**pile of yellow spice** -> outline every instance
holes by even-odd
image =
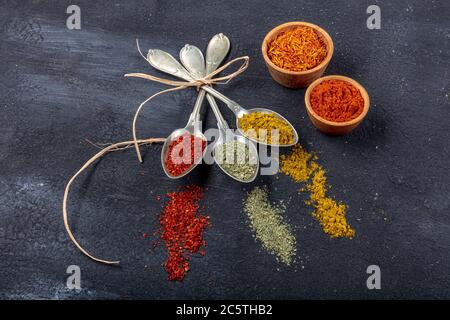
[[[337,202],[326,194],[329,188],[323,167],[318,164],[316,155],[308,152],[299,145],[294,145],[291,155],[281,155],[281,172],[291,177],[297,183],[306,182],[306,186],[303,190],[309,191],[310,196],[306,203],[314,207],[313,215],[320,223],[325,233],[333,237],[343,237],[352,238],[355,234],[355,230],[351,228],[347,222],[345,214],[347,209],[345,204]]]

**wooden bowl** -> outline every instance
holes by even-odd
[[[311,84],[306,91],[305,96],[305,104],[308,115],[310,119],[316,128],[323,132],[327,134],[334,135],[342,135],[350,132],[360,124],[367,114],[369,109],[370,103],[370,99],[367,92],[364,87],[354,80],[350,78],[344,76],[336,75],[330,75],[318,79]],[[310,102],[310,96],[313,89],[324,80],[342,80],[348,82],[357,88],[360,92],[363,98],[364,102],[364,108],[362,113],[357,117],[349,121],[343,122],[335,122],[327,120],[319,116],[312,108]]]
[[[272,29],[265,37],[262,43],[262,54],[269,72],[274,80],[285,87],[294,88],[305,88],[315,80],[322,76],[332,57],[334,49],[333,41],[327,32],[318,26],[307,22],[287,22]],[[313,28],[319,36],[321,36],[327,47],[327,54],[324,60],[318,66],[306,71],[290,71],[276,66],[270,59],[267,54],[268,46],[270,42],[274,40],[277,35],[281,32],[291,30],[300,26],[307,26]]]

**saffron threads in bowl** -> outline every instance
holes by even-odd
[[[189,269],[189,256],[196,253],[206,245],[203,235],[204,230],[210,225],[208,216],[197,214],[199,209],[199,203],[203,196],[203,191],[198,185],[189,185],[176,192],[167,193],[169,199],[164,208],[159,220],[160,224],[160,237],[164,242],[168,252],[168,256],[164,266],[168,274],[168,279],[174,281],[182,281]],[[205,254],[204,251],[200,251],[201,256]]]
[[[358,117],[364,111],[364,100],[359,89],[347,81],[334,79],[330,79],[328,80],[324,80],[314,87],[310,95],[310,101],[311,107],[317,115],[327,120],[335,122],[344,122],[352,120]]]
[[[284,69],[297,72],[310,70],[317,66],[326,58],[327,52],[326,44],[322,38],[313,28],[306,26],[300,26],[287,31],[281,32],[277,35],[275,39],[269,43],[267,53],[270,60],[277,66]]]
[[[185,172],[195,164],[199,162],[203,156],[203,152],[206,146],[206,141],[189,133],[184,133],[186,134],[181,135],[172,141],[169,146],[167,158],[164,161],[166,169],[171,175],[176,176],[182,175]]]
[[[267,144],[288,145],[294,143],[294,131],[288,123],[274,114],[261,112],[250,112],[252,113],[244,114],[239,120],[239,126],[243,134],[248,137]]]

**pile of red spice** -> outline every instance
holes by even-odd
[[[313,89],[310,95],[310,103],[313,110],[321,117],[327,120],[335,122],[345,122],[356,118],[363,112],[364,106],[364,100],[358,88],[346,81],[331,79],[329,80],[324,80]]]
[[[206,146],[206,141],[189,133],[185,133],[172,141],[169,146],[168,155],[165,161],[165,165],[166,169],[170,174],[174,176],[178,176],[182,174],[186,171],[201,159],[203,155],[203,152]]]
[[[165,206],[160,217],[160,228],[161,239],[163,240],[168,251],[168,258],[164,265],[165,268],[168,273],[168,279],[174,281],[174,280],[181,281],[189,270],[189,256],[197,252],[206,245],[203,235],[205,228],[209,227],[209,216],[197,214],[199,209],[199,203],[203,196],[203,191],[198,185],[189,185],[176,192],[167,193],[169,200]],[[204,250],[199,253],[204,255]]]

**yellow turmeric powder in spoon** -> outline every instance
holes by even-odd
[[[250,112],[252,113],[245,114],[238,120],[240,129],[247,137],[269,144],[289,145],[294,143],[294,132],[290,125],[287,122],[273,114],[260,112]]]

